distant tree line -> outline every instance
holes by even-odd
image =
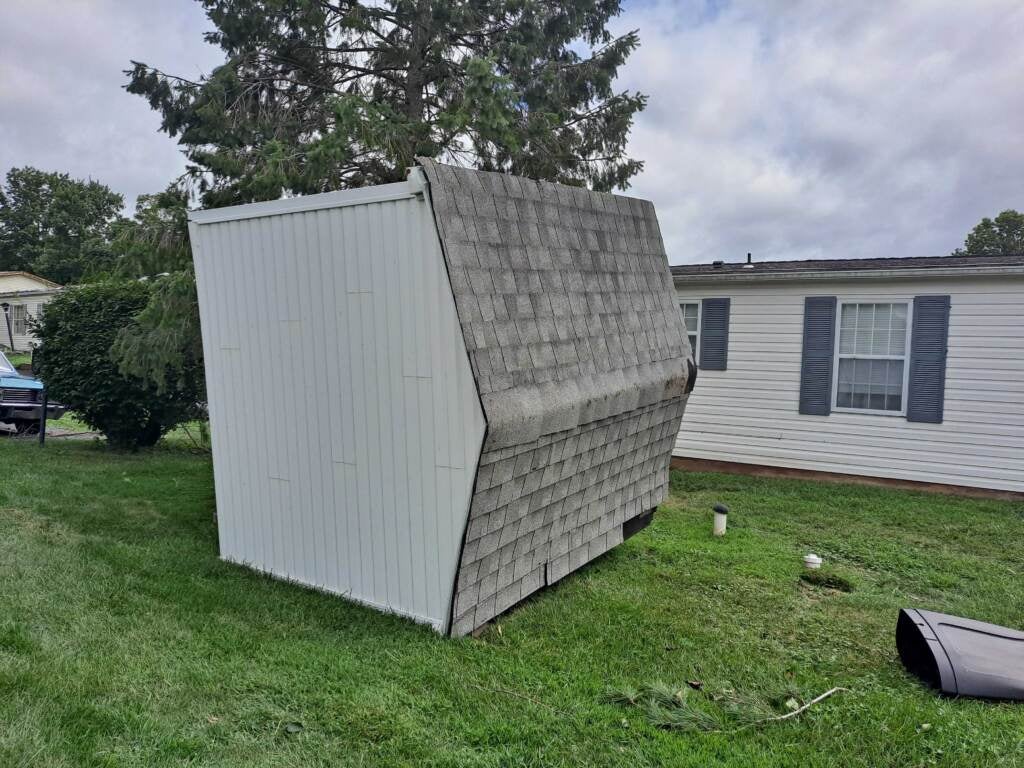
[[[0,191],[0,271],[27,271],[62,284],[79,282],[87,275],[109,269],[114,263],[112,244],[124,220],[121,215],[124,198],[99,182],[77,180],[64,173],[45,172],[31,167],[9,169]]]
[[[68,173],[48,172],[27,166],[9,169],[0,187],[0,271],[26,271],[64,285],[88,282],[108,277],[142,277],[189,267],[191,260],[187,239],[188,196],[174,184],[162,193],[138,197],[134,218],[123,217],[124,197],[98,181],[73,179]]]
[[[1011,255],[1024,255],[1024,214],[1012,209],[1006,209],[994,218],[985,217],[967,236],[963,247],[955,250],[952,255],[958,256],[967,255],[988,256]]]

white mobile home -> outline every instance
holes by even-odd
[[[0,272],[0,348],[12,349],[19,352],[31,350],[36,345],[36,340],[30,329],[30,320],[39,316],[46,303],[60,290],[61,286],[53,282],[26,272],[17,271],[11,272]]]
[[[829,260],[676,266],[672,268],[677,296],[701,370],[673,453],[693,466],[774,467],[1024,493],[1024,256]]]

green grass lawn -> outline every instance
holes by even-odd
[[[940,699],[904,674],[894,651],[893,632],[899,606],[920,606],[1010,625],[1024,625],[1024,510],[1020,504],[874,489],[707,474],[674,475],[672,497],[647,531],[502,618],[479,639],[446,640],[417,625],[222,563],[217,558],[210,459],[173,446],[120,457],[91,442],[37,445],[0,439],[0,765],[7,766],[583,766],[919,766],[1024,765],[1024,706]],[[711,695],[804,701],[836,685],[850,688],[813,707],[799,719],[731,733],[678,732],[653,727],[641,709],[607,702],[606,691],[660,682],[716,707]],[[845,592],[803,582],[800,557],[816,550],[853,589]],[[729,536],[713,540],[709,508],[716,500],[731,505]],[[701,680],[702,694],[685,684]]]
[[[209,442],[208,423],[196,421],[178,425],[164,436],[162,440],[165,444],[186,446],[203,451],[209,451]],[[52,433],[57,440],[80,433],[87,433],[96,441],[103,441],[103,437],[80,418],[77,412],[68,411],[60,419],[49,419],[47,423],[48,433]],[[29,439],[37,439],[34,435]]]
[[[31,354],[18,352],[7,352],[5,355],[10,363],[16,367],[23,365],[31,364]]]

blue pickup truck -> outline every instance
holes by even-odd
[[[32,433],[38,426],[41,414],[43,383],[33,377],[21,375],[2,352],[0,352],[0,423],[12,425],[19,434]],[[65,406],[48,402],[47,411],[47,419],[60,418],[67,410]]]

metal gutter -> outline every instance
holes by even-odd
[[[188,221],[199,225],[263,217],[280,214],[305,212],[329,208],[336,208],[405,199],[422,192],[415,183],[404,181],[390,184],[288,198],[272,201],[246,204],[220,208],[196,210],[189,212]]]
[[[60,288],[31,289],[0,292],[0,298],[21,298],[48,295],[56,293],[64,289]]]
[[[1024,277],[1024,264],[1011,266],[944,268],[931,267],[908,269],[834,270],[795,271],[787,272],[738,273],[734,272],[689,274],[673,274],[674,284],[711,283],[749,283],[795,281],[888,279],[936,278],[947,277],[1012,275]]]

